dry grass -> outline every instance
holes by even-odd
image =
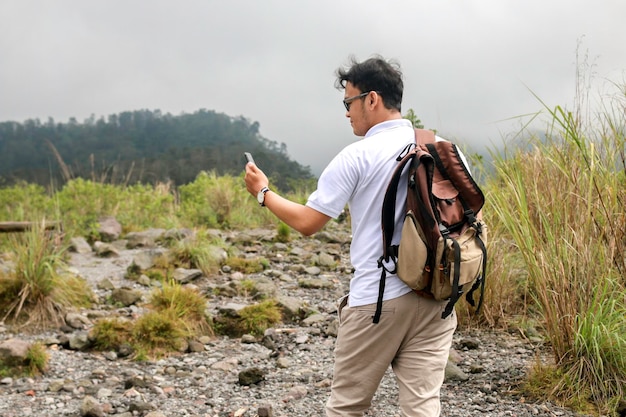
[[[554,400],[581,409],[588,409],[592,404],[599,413],[606,413],[615,409],[618,399],[626,395],[626,362],[623,355],[626,350],[626,302],[626,267],[624,255],[626,248],[626,198],[624,153],[626,113],[623,106],[618,120],[607,119],[593,130],[585,130],[573,115],[558,107],[550,112],[553,122],[546,138],[531,138],[532,149],[527,152],[519,151],[496,160],[496,175],[489,187],[493,219],[505,239],[510,239],[516,251],[512,254],[492,252],[491,266],[499,263],[516,270],[521,259],[527,282],[525,296],[526,306],[519,313],[539,315],[545,336],[550,344],[558,373],[549,367],[536,366],[533,380],[547,383],[537,391],[549,394]],[[503,285],[518,288],[518,280],[514,273],[503,274],[495,276],[491,270],[492,291]],[[503,298],[492,299],[486,310],[487,321],[493,322],[494,304],[502,300],[509,304],[510,296],[504,294]],[[535,374],[543,369],[551,378],[544,378]]]
[[[36,224],[29,230],[23,233],[13,235],[9,238],[12,251],[13,271],[0,275],[0,309],[2,319],[26,329],[45,329],[58,326],[63,323],[66,309],[73,306],[88,306],[93,298],[91,291],[85,281],[79,277],[65,272],[66,266],[63,257],[65,250],[53,235],[45,230],[45,221]]]

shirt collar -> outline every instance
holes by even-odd
[[[382,122],[376,125],[369,129],[365,136],[367,138],[378,133],[382,132],[382,131],[399,127],[407,127],[412,128],[412,123],[408,120],[403,118],[401,119],[395,119]]]

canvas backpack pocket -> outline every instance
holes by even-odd
[[[461,235],[453,239],[445,239],[445,256],[444,253],[444,239],[441,237],[438,247],[438,255],[443,257],[446,266],[435,271],[432,288],[432,292],[436,299],[443,300],[448,299],[451,295],[453,282],[455,274],[455,258],[454,241],[459,244],[460,248],[459,287],[472,283],[482,275],[483,271],[483,259],[485,255],[483,251],[483,247],[478,240],[480,238],[483,244],[486,244],[486,237],[487,227],[481,220],[479,223],[480,236],[477,237],[477,230],[472,227],[467,228]]]
[[[476,236],[476,229],[469,227],[462,235],[457,238],[457,242],[461,247],[461,254],[459,280],[459,285],[464,285],[473,282],[482,275],[483,255],[482,247],[479,243]],[[450,261],[450,277],[453,278],[455,273],[454,266],[453,250],[450,242],[448,253],[451,254]],[[480,238],[484,237],[484,231]],[[482,230],[486,231],[485,226]]]
[[[398,250],[397,274],[400,279],[411,288],[415,290],[423,290],[429,285],[428,273],[424,272],[428,256],[428,251],[425,242],[424,234],[421,229],[412,211],[408,210],[403,225],[400,243]]]

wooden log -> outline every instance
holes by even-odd
[[[32,227],[41,222],[34,222],[23,221],[19,222],[0,222],[0,233],[23,232],[31,229]],[[55,229],[60,228],[62,222],[58,221],[46,221],[42,224],[45,230],[51,230]]]

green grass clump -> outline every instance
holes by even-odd
[[[219,334],[223,334],[232,337],[239,337],[245,334],[251,334],[257,336],[263,335],[266,330],[282,321],[282,312],[280,307],[275,300],[266,300],[262,302],[244,307],[232,316],[222,316],[216,319],[216,329]]]
[[[96,322],[90,332],[90,336],[94,349],[101,351],[118,350],[121,346],[130,342],[131,341],[132,327],[132,323],[128,321],[117,318],[113,318],[111,319],[101,319]]]
[[[186,341],[201,336],[214,336],[213,324],[206,312],[206,299],[194,289],[183,287],[175,282],[165,281],[161,289],[154,290],[151,296],[149,302],[146,306],[149,310],[133,322],[119,319],[103,319],[96,322],[90,333],[93,348],[97,350],[117,350],[124,345],[130,345],[135,353],[135,359],[139,360],[162,356],[179,351],[186,345]]]
[[[248,259],[234,256],[236,257],[229,257],[225,262],[226,265],[231,267],[233,270],[241,272],[245,274],[250,274],[262,272],[267,266],[267,261],[261,258]]]
[[[165,282],[162,288],[153,291],[150,301],[150,306],[155,310],[161,312],[170,310],[176,318],[183,320],[185,326],[191,334],[198,335],[206,335],[213,336],[213,331],[210,318],[206,312],[207,305],[207,301],[204,296],[194,289],[184,287],[174,282]]]
[[[193,335],[192,334],[185,322],[183,318],[177,316],[175,311],[170,309],[159,311],[150,311],[138,318],[134,324],[132,331],[132,337],[139,351],[145,350],[151,356],[161,356],[171,352],[179,351],[185,344],[185,340]]]
[[[26,356],[22,361],[15,358],[7,360],[0,361],[0,376],[20,377],[25,376],[31,377],[40,375],[46,372],[49,360],[49,356],[43,344],[39,342],[35,342],[29,346]]]
[[[14,268],[11,272],[0,275],[0,311],[3,320],[8,320],[13,324],[36,329],[58,327],[61,323],[68,307],[87,307],[93,298],[93,294],[85,281],[81,278],[63,271],[67,269],[64,259],[65,248],[61,247],[54,234],[49,232],[40,224],[36,222],[31,229],[23,233],[11,235],[10,238]]]
[[[218,272],[222,262],[220,255],[223,249],[226,244],[207,237],[201,237],[197,236],[193,239],[173,242],[169,250],[169,258],[173,267],[195,268],[199,269],[207,276]]]
[[[260,336],[269,328],[281,322],[282,318],[281,309],[274,300],[267,300],[260,303],[244,307],[243,309],[239,311],[239,327],[244,334],[248,333],[254,335]]]
[[[35,376],[43,374],[47,370],[49,358],[49,355],[46,350],[44,345],[39,342],[34,342],[30,347],[27,354],[25,365],[26,374],[30,376]]]
[[[277,241],[285,243],[291,241],[291,231],[292,229],[285,223],[281,221],[281,222],[278,223],[277,230]]]

